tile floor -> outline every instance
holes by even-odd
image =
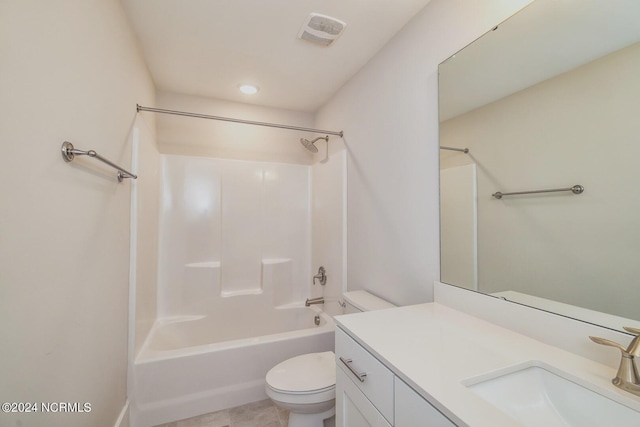
[[[287,427],[288,423],[288,411],[278,408],[269,399],[237,407],[223,410],[175,422],[160,425],[155,427]]]

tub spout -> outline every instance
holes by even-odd
[[[323,297],[319,297],[315,298],[307,299],[305,302],[305,306],[308,307],[312,305],[319,304],[324,304],[324,300]]]

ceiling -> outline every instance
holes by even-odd
[[[155,0],[121,0],[142,48],[142,52],[158,90],[308,112],[316,111],[396,34],[409,20],[431,0]],[[313,12],[324,14],[346,22],[346,27],[341,36],[329,48],[298,39],[297,35],[308,15]],[[244,95],[237,90],[240,83],[251,83],[261,88],[255,96]]]
[[[612,52],[638,42],[640,38],[640,26],[637,21],[640,16],[640,0],[616,0],[614,8],[610,2],[601,0],[581,0],[578,8],[573,1],[537,0],[518,13],[441,64],[439,71],[440,109],[440,121],[446,120],[492,102],[590,62]]]

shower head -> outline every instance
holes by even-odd
[[[313,141],[306,140],[308,139],[302,138],[300,140],[301,144],[308,150],[313,153],[317,153],[318,151],[317,147],[313,144],[318,140],[323,139],[328,142],[328,135],[324,137],[319,137],[312,140]]]

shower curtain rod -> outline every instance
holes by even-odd
[[[244,120],[232,118],[208,115],[186,112],[171,110],[147,107],[142,106],[137,104],[136,107],[138,112],[143,111],[166,114],[185,116],[189,117],[200,118],[223,121],[238,123],[261,126],[271,127],[292,130],[316,133],[321,133],[343,137],[343,131],[332,131],[294,126],[279,124],[255,121]]]

